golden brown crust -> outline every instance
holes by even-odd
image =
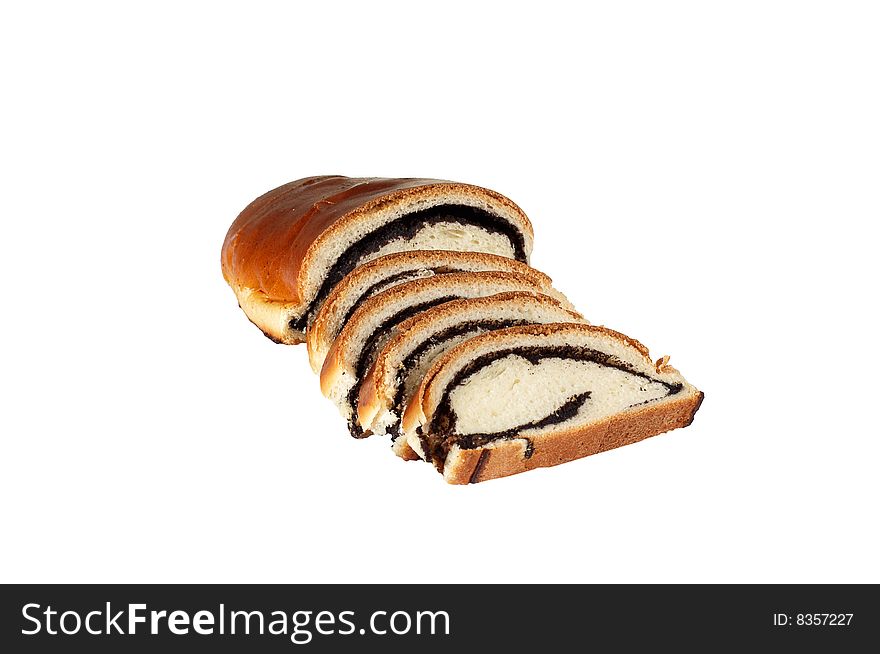
[[[385,270],[415,270],[446,267],[452,270],[469,270],[476,267],[489,271],[513,272],[532,277],[536,284],[548,287],[553,283],[547,275],[521,262],[494,254],[445,250],[414,250],[385,255],[357,267],[338,283],[327,296],[308,330],[307,339],[310,360],[315,371],[319,372],[328,348],[337,335],[334,318],[340,304],[350,300],[349,295],[352,291],[378,276]]]
[[[530,449],[525,439],[497,441],[490,446],[469,450],[459,450],[453,460],[448,459],[444,473],[445,480],[451,484],[475,483],[520,473],[536,468],[553,466],[640,441],[659,434],[691,424],[705,394],[693,388],[691,393],[669,401],[654,403],[618,414],[594,424],[534,437]]]
[[[358,403],[357,408],[357,422],[363,428],[368,428],[381,407],[381,401],[376,381],[379,377],[376,372],[378,362],[374,362],[365,377],[360,386]]]
[[[334,238],[337,233],[366,214],[418,198],[425,198],[464,193],[493,201],[504,206],[522,221],[518,226],[531,237],[532,229],[525,215],[512,201],[493,191],[470,185],[432,179],[351,178],[340,176],[318,176],[291,182],[265,194],[247,206],[230,227],[222,248],[221,260],[224,277],[230,285],[260,292],[271,300],[302,305],[311,298],[303,298],[304,279],[301,274],[324,241]]]
[[[289,323],[295,313],[296,307],[288,303],[280,302],[269,299],[261,292],[231,285],[234,291],[240,307],[251,322],[263,331],[266,336],[275,342],[281,344],[297,344],[304,341],[301,333],[289,329]]]
[[[422,409],[422,404],[424,380],[422,381],[411,401],[409,402],[404,410],[401,421],[401,428],[404,433],[412,432],[418,425],[425,424],[427,419]]]

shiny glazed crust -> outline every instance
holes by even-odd
[[[432,179],[351,178],[339,176],[318,176],[291,182],[265,194],[246,207],[229,229],[222,248],[221,265],[224,277],[236,294],[242,309],[272,340],[288,343],[303,342],[302,333],[291,333],[286,324],[306,310],[318,289],[308,290],[310,270],[323,251],[353,228],[363,227],[369,232],[394,218],[396,211],[425,208],[449,202],[488,207],[512,224],[524,237],[526,254],[530,253],[533,234],[531,225],[523,212],[511,201],[498,193],[476,186]]]

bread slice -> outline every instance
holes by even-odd
[[[348,418],[352,436],[370,435],[361,430],[354,419],[359,397],[359,385],[372,364],[373,358],[399,323],[420,312],[449,301],[464,298],[486,296],[508,291],[554,292],[535,281],[534,277],[511,272],[475,272],[471,273],[455,273],[407,282],[381,292],[364,302],[353,314],[334,342],[323,365],[320,378],[322,392],[337,404],[343,416]]]
[[[550,466],[629,444],[691,423],[704,395],[669,365],[667,356],[652,364],[647,348],[631,338],[603,327],[562,323],[516,327],[483,333],[456,346],[439,358],[427,373],[402,419],[409,445],[423,458],[435,464],[450,484],[478,483],[544,466]]]
[[[322,176],[298,180],[271,191],[251,203],[231,225],[223,245],[221,259],[223,273],[248,318],[273,340],[285,343],[304,342],[306,330],[330,290],[358,265],[388,253],[424,249],[469,251],[493,253],[527,263],[532,246],[533,232],[527,217],[513,202],[496,192],[470,185],[431,179],[350,178],[339,176]]]
[[[371,261],[354,269],[330,291],[307,332],[307,340],[310,363],[315,372],[319,373],[328,351],[344,325],[360,304],[373,295],[393,286],[407,281],[456,272],[501,271],[514,272],[530,277],[542,287],[550,287],[552,281],[546,275],[516,260],[492,254],[444,250],[423,250],[390,254]]]
[[[556,298],[529,292],[515,291],[484,297],[451,301],[418,314],[402,322],[377,355],[372,367],[361,384],[357,412],[358,423],[363,429],[378,433],[384,432],[391,435],[393,452],[405,459],[419,458],[408,445],[406,438],[401,438],[400,423],[403,411],[430,367],[437,358],[455,345],[483,332],[517,325],[566,322],[585,322],[580,314],[566,308]]]

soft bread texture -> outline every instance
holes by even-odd
[[[652,364],[647,348],[631,338],[603,327],[580,324],[549,324],[523,326],[487,332],[457,345],[438,358],[424,378],[403,416],[403,427],[410,447],[423,458],[432,458],[424,446],[434,415],[444,398],[453,408],[458,398],[463,417],[456,419],[456,431],[462,424],[461,436],[451,436],[445,458],[433,461],[449,483],[458,484],[478,482],[561,463],[632,443],[691,423],[704,395],[669,365],[667,356]],[[460,447],[468,434],[501,433],[517,424],[528,424],[528,417],[536,418],[544,401],[549,414],[563,406],[568,396],[583,391],[593,392],[573,416],[558,423],[527,429],[471,447]],[[642,375],[640,383],[625,378],[628,372],[563,358],[552,358],[535,363],[507,351],[539,347],[586,348],[607,355],[627,369]],[[455,379],[473,360],[499,353],[499,358],[463,379],[466,384],[454,385]],[[673,394],[661,395],[657,390],[662,384],[681,388]]]
[[[456,272],[500,271],[513,272],[532,277],[536,283],[549,288],[552,282],[548,276],[516,260],[492,254],[443,250],[415,250],[383,256],[357,267],[335,286],[325,299],[308,330],[307,339],[309,358],[313,371],[319,373],[330,348],[356,306],[367,298],[394,285],[417,279]]]
[[[371,259],[398,251],[430,249],[488,252],[527,261],[532,247],[532,228],[525,214],[511,201],[498,193],[476,186],[432,179],[349,178],[340,176],[318,176],[292,182],[267,193],[250,204],[231,225],[223,245],[221,259],[224,277],[234,291],[247,317],[276,342],[297,343],[305,341],[305,326],[294,327],[291,323],[311,320],[317,307],[313,305],[332,267],[353,245],[382,227],[404,216],[441,207],[465,207],[482,212],[505,225],[518,240],[516,244],[502,234],[473,225],[462,225],[453,220],[423,225],[412,234],[393,239],[378,249],[358,256],[350,269]]]
[[[508,292],[485,297],[451,301],[418,314],[400,323],[377,356],[367,376],[361,383],[357,417],[361,427],[377,434],[392,428],[393,450],[401,458],[412,460],[418,457],[404,438],[398,438],[398,429],[402,413],[429,368],[438,357],[458,343],[491,329],[491,322],[502,324],[511,322],[527,324],[570,322],[585,322],[581,315],[563,306],[559,300],[546,295],[527,292]],[[414,354],[418,356],[406,366],[408,359]]]
[[[374,355],[392,333],[397,324],[409,317],[408,312],[415,313],[450,300],[486,296],[509,291],[528,291],[547,294],[553,291],[539,284],[532,275],[494,271],[492,272],[454,273],[403,283],[377,294],[366,301],[355,311],[332,345],[323,365],[320,378],[322,392],[337,404],[343,416],[352,421],[352,408],[349,396],[360,382],[359,375],[366,373],[370,365],[358,372],[358,363],[369,360],[370,355]],[[570,304],[560,296],[565,308],[571,308]]]

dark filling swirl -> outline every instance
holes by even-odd
[[[357,411],[360,388],[363,380],[378,351],[378,346],[383,337],[387,335],[390,330],[411,316],[446,302],[461,298],[459,296],[449,295],[410,306],[385,319],[371,334],[364,342],[355,365],[355,381],[347,396],[347,401],[352,411],[349,421],[349,430],[351,435],[356,438],[360,438],[366,435],[365,431],[357,424]]]
[[[545,359],[555,358],[580,361],[590,361],[604,367],[610,367],[663,386],[667,389],[666,397],[680,392],[683,387],[681,383],[673,384],[652,377],[635,369],[629,364],[610,354],[589,348],[566,345],[560,346],[543,346],[517,347],[488,353],[475,358],[460,370],[447,386],[426,430],[419,428],[417,432],[427,461],[433,462],[441,471],[450,449],[456,444],[463,449],[476,449],[494,441],[521,438],[520,433],[526,430],[545,427],[563,423],[575,417],[582,406],[589,400],[591,393],[587,392],[568,398],[562,406],[543,418],[503,431],[491,433],[456,434],[457,417],[451,406],[450,396],[452,391],[470,377],[496,360],[512,355],[517,355],[536,365]],[[531,455],[533,448],[530,440],[526,450],[526,459]]]
[[[402,373],[396,381],[395,393],[392,411],[397,416],[394,423],[386,427],[386,431],[395,441],[400,435],[400,423],[402,414],[405,408],[405,375],[414,368],[425,353],[435,346],[463,335],[476,335],[481,332],[528,324],[533,324],[529,320],[509,320],[484,319],[465,322],[451,326],[433,335],[422,342],[405,357],[400,366]]]
[[[406,214],[384,225],[360,239],[348,247],[329,270],[317,294],[300,317],[289,322],[292,330],[305,331],[321,304],[332,289],[337,284],[365,258],[376,252],[389,243],[400,238],[411,239],[424,227],[443,222],[451,222],[466,226],[478,227],[489,233],[499,234],[507,238],[511,244],[516,260],[526,262],[525,242],[522,234],[510,223],[496,215],[483,209],[462,205],[442,205]]]

